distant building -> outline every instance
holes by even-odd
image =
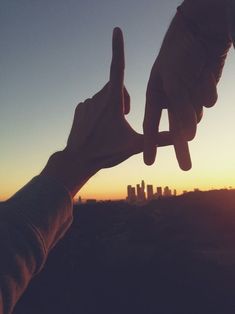
[[[129,202],[131,195],[131,191],[132,187],[133,186],[129,185],[127,187],[127,199]]]
[[[143,179],[141,182],[141,192],[142,190],[141,194],[142,192],[142,198],[141,196],[142,201],[145,201],[146,200],[145,187],[145,183]]]
[[[141,185],[139,184],[136,185],[136,197],[138,202],[144,202],[146,199],[144,188],[144,182],[143,180]]]
[[[86,202],[88,204],[95,204],[97,202],[96,199],[87,199]]]
[[[167,185],[164,189],[164,197],[169,197],[173,194],[172,193],[168,186]]]
[[[137,201],[136,200],[136,196],[135,187],[132,187],[131,190],[131,197],[130,201],[133,202]]]
[[[128,185],[127,188],[127,201],[132,203],[136,201],[136,198],[135,187],[133,187],[130,185]]]
[[[174,189],[174,196],[177,196],[177,191],[178,190]]]
[[[82,199],[80,195],[78,198],[73,198],[73,203],[74,205],[78,205],[82,204]]]
[[[141,182],[141,187],[144,192],[145,190],[145,183],[143,179]]]
[[[162,187],[157,187],[157,197],[162,197]]]
[[[147,198],[148,200],[152,200],[154,195],[153,192],[153,185],[147,185]]]
[[[136,187],[137,197],[137,201],[142,201],[142,190],[139,183],[138,185],[137,183]]]

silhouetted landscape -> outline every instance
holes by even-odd
[[[94,204],[86,204],[75,207],[74,222],[67,234],[51,253],[43,271],[33,280],[28,289],[16,307],[14,314],[80,313],[85,314],[119,314],[123,313],[164,314],[235,313],[235,190],[220,190],[205,192],[195,192],[176,197],[153,201],[143,206],[131,205],[125,202],[106,202]]]

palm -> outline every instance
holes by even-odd
[[[116,101],[114,99],[110,99],[110,100],[101,116],[96,132],[91,136],[87,149],[94,150],[93,156],[95,161],[99,162],[103,168],[115,166],[129,157],[142,151],[143,143],[143,137],[132,129],[132,128],[126,120],[123,113],[120,113],[113,109],[112,103]],[[117,105],[122,107],[126,105],[121,103]]]
[[[110,82],[98,93],[91,99],[79,104],[76,110],[73,126],[69,139],[68,144],[71,150],[76,150],[89,158],[92,163],[97,165],[98,168],[105,168],[114,166],[118,164],[133,155],[142,151],[143,144],[143,140],[142,136],[134,131],[125,119],[124,114],[120,109],[124,107],[128,107],[129,96],[126,90],[123,88],[124,97],[114,98],[111,89]]]

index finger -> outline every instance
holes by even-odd
[[[110,86],[112,90],[117,91],[122,91],[124,78],[125,59],[124,52],[124,43],[123,36],[122,32],[120,28],[116,27],[113,31],[112,44],[112,59],[110,71]]]
[[[182,170],[187,171],[191,169],[192,165],[191,160],[190,153],[187,140],[186,140],[178,120],[176,118],[175,120],[175,115],[170,112],[170,110],[168,110],[169,124],[170,134],[171,132],[175,152],[176,156],[179,166]]]
[[[176,155],[179,165],[181,169],[186,171],[191,169],[191,161],[189,149],[188,145],[188,141],[191,141],[195,136],[197,128],[197,119],[195,110],[191,103],[192,101],[189,93],[186,87],[179,81],[174,83],[174,86],[171,86],[168,91],[168,110],[169,118],[170,132],[172,133]]]
[[[150,79],[148,83],[146,95],[145,115],[143,124],[144,138],[144,161],[146,165],[152,165],[155,160],[157,152],[156,137],[159,131],[159,127],[164,101],[164,97],[163,92],[161,92],[162,87],[161,80],[153,75],[153,70],[150,75]]]

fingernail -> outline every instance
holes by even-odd
[[[121,31],[119,27],[115,27],[113,30],[113,35],[116,36],[121,32],[119,31]]]

